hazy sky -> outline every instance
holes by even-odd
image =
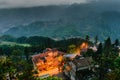
[[[5,8],[18,7],[29,7],[34,6],[47,5],[52,5],[65,4],[79,3],[83,3],[89,1],[87,0],[0,0],[0,8]]]
[[[79,3],[85,3],[89,1],[102,1],[100,2],[108,1],[106,2],[115,1],[113,2],[118,1],[120,1],[120,0],[0,0],[0,8],[11,8],[22,7],[26,7],[39,6],[49,5],[53,5],[66,4]]]

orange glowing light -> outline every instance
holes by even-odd
[[[57,51],[48,51],[45,53],[43,53],[37,56],[38,57],[33,57],[36,59],[34,59],[36,62],[36,68],[39,70],[37,71],[41,73],[38,73],[38,77],[39,76],[47,74],[51,75],[58,74],[59,70],[60,72],[63,66],[62,61],[63,63],[63,56],[61,52],[60,54],[60,52],[56,50]],[[42,56],[43,55],[45,56]]]
[[[59,56],[58,59],[60,62],[63,60],[63,56]]]
[[[81,51],[85,49],[89,49],[87,48],[89,47],[87,42],[83,42],[80,46],[76,48],[76,51],[77,55],[80,55]]]
[[[88,43],[85,42],[84,41],[80,47],[82,49],[87,49],[88,47]]]

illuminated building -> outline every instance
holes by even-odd
[[[38,75],[39,76],[45,75],[46,74],[53,75],[59,73],[60,70],[63,64],[62,60],[63,58],[64,53],[57,50],[58,49],[53,49],[47,48],[43,53],[37,54],[32,56],[32,61],[35,69],[39,72]]]

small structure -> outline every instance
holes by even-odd
[[[85,58],[81,56],[76,56],[74,59],[66,63],[64,67],[65,67],[65,68],[64,72],[66,76],[70,78],[70,80],[80,80],[81,77],[82,79],[85,74],[86,71],[88,73],[90,69],[91,71],[92,66],[93,68],[92,62],[92,58],[91,57],[87,57]]]
[[[88,48],[93,50],[93,52],[96,52],[98,50],[96,46],[95,45]]]
[[[66,59],[69,60],[67,59],[72,60],[76,57],[76,55],[78,54],[67,54],[63,56],[65,60]]]

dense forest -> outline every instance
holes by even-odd
[[[65,51],[66,52],[68,46],[72,44],[76,44],[74,45],[79,46],[83,41],[87,41],[85,39],[79,38],[73,38],[60,40],[56,40],[46,37],[35,36],[29,37],[23,37],[25,36],[17,38],[7,35],[2,36],[0,38],[1,42],[4,41],[11,42],[15,42],[21,44],[29,44],[32,46],[29,46],[29,50],[31,47],[31,50],[29,51],[34,52],[41,52],[46,48],[56,48],[62,51]],[[11,46],[14,47],[16,46]],[[3,46],[5,46],[4,44]]]

